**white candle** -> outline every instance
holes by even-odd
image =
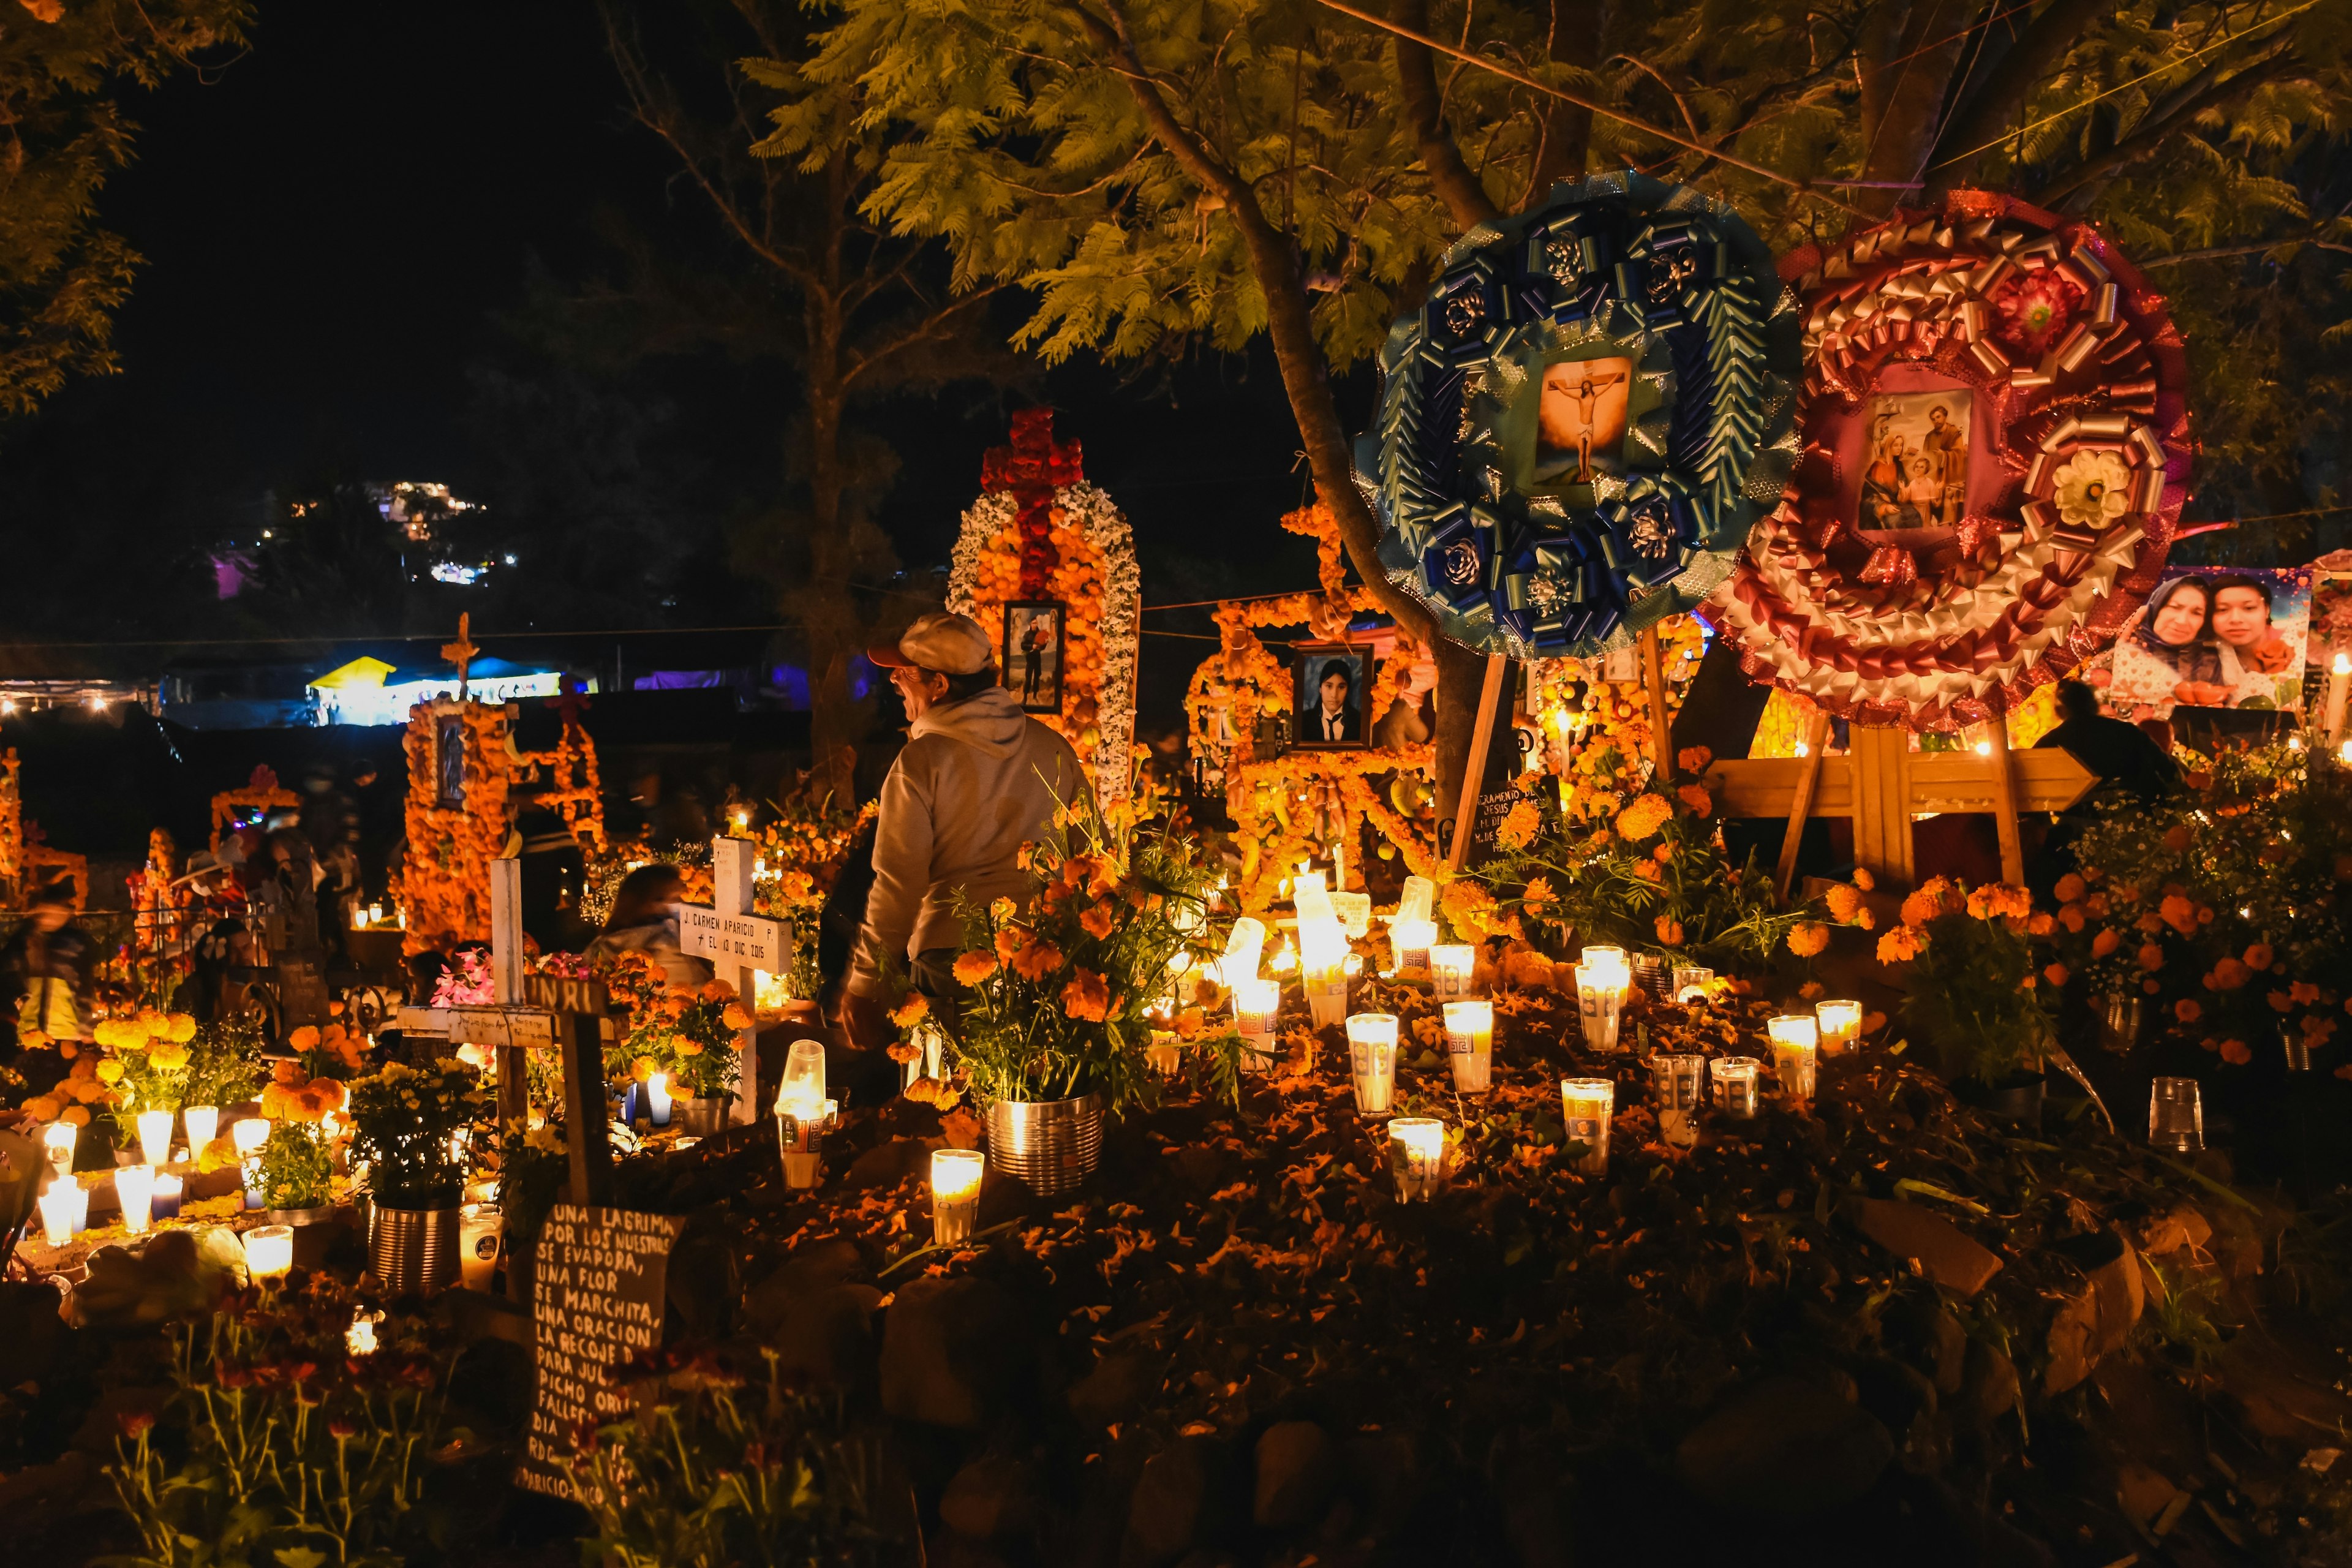
[[[459,1213],[459,1258],[462,1287],[488,1292],[494,1281],[503,1225],[502,1211],[494,1204],[470,1203],[461,1205]]]
[[[1622,1005],[1631,984],[1630,973],[1622,966],[1580,963],[1575,967],[1580,1020],[1587,1047],[1598,1051],[1617,1050]]]
[[[1437,931],[1434,922],[1425,919],[1407,919],[1401,917],[1391,921],[1390,933],[1395,965],[1401,971],[1412,968],[1429,969],[1431,951],[1436,942]]]
[[[950,1245],[968,1240],[972,1233],[984,1173],[984,1156],[976,1151],[944,1148],[931,1152],[930,1167],[935,1244]]]
[[[1468,944],[1439,944],[1430,947],[1429,953],[1433,994],[1440,998],[1467,996],[1475,971],[1475,949]]]
[[[1428,921],[1434,907],[1435,885],[1431,879],[1416,875],[1407,877],[1402,886],[1396,919],[1401,921]]]
[[[192,1106],[184,1108],[182,1114],[188,1140],[191,1158],[200,1157],[203,1152],[217,1136],[219,1109],[212,1106]]]
[[[184,1184],[181,1177],[168,1172],[158,1172],[154,1177],[151,1197],[151,1215],[155,1220],[175,1218],[179,1215],[184,1199]]]
[[[1696,1119],[1701,1101],[1706,1058],[1696,1054],[1657,1053],[1649,1058],[1657,1099],[1657,1116],[1662,1142],[1687,1148],[1696,1143],[1697,1134]]]
[[[363,1356],[374,1353],[378,1347],[375,1319],[363,1311],[359,1311],[347,1330],[345,1337],[347,1352],[354,1356]]]
[[[1433,1118],[1397,1118],[1389,1124],[1391,1163],[1401,1202],[1426,1201],[1444,1174],[1445,1123]]]
[[[1863,1007],[1858,1001],[1832,1000],[1817,1003],[1815,1006],[1819,1051],[1824,1055],[1834,1055],[1852,1047],[1858,1042]]]
[[[291,1227],[284,1226],[264,1226],[247,1231],[242,1239],[248,1271],[255,1280],[282,1279],[292,1268],[293,1235]]]
[[[150,1227],[155,1173],[152,1164],[134,1164],[117,1168],[115,1174],[115,1189],[126,1229],[134,1235],[145,1232]]]
[[[1455,1089],[1466,1092],[1486,1091],[1490,1086],[1493,1017],[1492,1002],[1485,1000],[1449,1001],[1444,1005],[1444,1019],[1449,1057]]]
[[[72,1166],[78,1138],[78,1127],[71,1122],[57,1121],[45,1126],[42,1135],[43,1144],[50,1163],[61,1176],[69,1172]]]
[[[2352,655],[2340,651],[2333,656],[2326,690],[2324,720],[2326,739],[2332,743],[2341,736],[2346,720],[2347,691],[2352,691]]]
[[[171,1110],[151,1110],[138,1114],[136,1121],[137,1136],[145,1163],[152,1167],[169,1163],[171,1153],[171,1140],[175,1120]]]
[[[1231,931],[1220,968],[1220,981],[1230,989],[1244,980],[1256,980],[1266,932],[1264,924],[1254,917],[1243,916],[1236,920]]]
[[[1399,1020],[1393,1014],[1362,1014],[1346,1018],[1355,1100],[1360,1114],[1385,1115],[1392,1101]]]
[[[657,1071],[649,1075],[645,1083],[649,1119],[654,1126],[667,1126],[671,1119],[672,1100],[668,1087],[668,1074]]]
[[[1233,1005],[1236,1031],[1243,1038],[1241,1062],[1244,1070],[1264,1071],[1270,1069],[1276,1051],[1276,1020],[1280,1005],[1281,986],[1277,980],[1250,978],[1237,982],[1233,988]]]
[[[1309,923],[1302,920],[1300,933],[1303,980],[1302,986],[1317,1028],[1340,1023],[1346,1017],[1347,995],[1346,963],[1349,954],[1346,941],[1336,921],[1325,920]]]
[[[1767,1021],[1776,1073],[1783,1091],[1793,1100],[1809,1100],[1814,1093],[1818,1028],[1817,1021],[1810,1016],[1778,1016]]]
[[[78,1184],[69,1178],[54,1183],[40,1194],[38,1205],[43,1221],[45,1240],[52,1249],[68,1245],[79,1226],[78,1200],[82,1194]]]
[[[1709,1070],[1716,1085],[1717,1105],[1727,1116],[1737,1119],[1752,1119],[1757,1113],[1758,1073],[1761,1064],[1750,1058],[1727,1058],[1712,1062]]]

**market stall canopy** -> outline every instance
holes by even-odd
[[[445,668],[404,672],[378,658],[363,656],[307,683],[323,723],[379,725],[405,722],[410,710],[418,702],[456,695],[459,682],[455,672]],[[552,665],[520,664],[492,657],[470,660],[467,682],[470,698],[490,703],[556,694],[562,672]]]

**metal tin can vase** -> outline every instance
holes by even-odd
[[[725,1129],[730,1100],[724,1097],[709,1096],[675,1100],[673,1103],[673,1121],[684,1134],[698,1138],[713,1137]]]
[[[455,1284],[459,1277],[458,1245],[458,1213],[455,1206],[422,1210],[396,1208],[378,1204],[371,1240],[372,1269],[383,1289],[394,1295],[435,1291]]]
[[[998,1171],[1021,1180],[1040,1196],[1054,1196],[1080,1186],[1096,1170],[1100,1162],[1105,1107],[1099,1093],[1051,1102],[994,1101],[987,1110],[990,1161]]]
[[[267,1224],[289,1226],[293,1231],[292,1259],[296,1266],[315,1269],[323,1266],[331,1245],[340,1235],[342,1211],[331,1205],[297,1209],[272,1209],[267,1212]]]

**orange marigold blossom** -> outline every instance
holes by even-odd
[[[2103,928],[2094,936],[2091,946],[2092,955],[2095,958],[2103,958],[2115,952],[2121,943],[2120,934],[2113,928]]]
[[[1677,763],[1682,771],[1693,773],[1703,773],[1713,760],[1713,754],[1710,748],[1702,745],[1682,748],[1677,754]]]
[[[2208,988],[2215,990],[2233,990],[2242,987],[2252,978],[2252,973],[2246,964],[2236,959],[2225,956],[2217,962],[2211,973],[2205,978]]]
[[[1925,935],[1913,926],[1904,924],[1881,935],[1875,953],[1880,963],[1898,963],[1915,959],[1926,944]]]
[[[2299,1005],[2310,1005],[2320,1001],[2319,988],[2311,983],[2297,981],[2291,984],[2289,990],[2292,1000]]]
[[[1079,923],[1087,932],[1098,940],[1107,939],[1115,928],[1116,920],[1108,903],[1097,902],[1089,905],[1080,917]]]
[[[997,972],[998,961],[995,955],[986,951],[962,952],[952,964],[953,978],[964,986],[976,986]]]
[[[1620,836],[1629,841],[1638,841],[1654,836],[1674,814],[1672,805],[1663,796],[1654,794],[1643,794],[1618,814],[1614,826]]]
[[[2137,949],[2137,961],[2143,970],[2152,973],[2161,968],[2164,962],[2164,951],[2158,944],[2147,943]]]
[[[2248,1065],[2252,1059],[2252,1053],[2245,1043],[2233,1037],[2221,1041],[2220,1054],[2223,1060],[2233,1065]]]
[[[1548,879],[1539,875],[1528,881],[1521,897],[1522,906],[1530,912],[1537,912],[1556,900],[1557,895]]]
[[[1852,879],[1854,886],[1864,891],[1869,891],[1874,889],[1874,876],[1865,868],[1856,867]]]
[[[2071,973],[2063,963],[2053,962],[2043,968],[2042,975],[2052,985],[2063,987],[2066,984]]]
[[[892,1023],[902,1029],[912,1027],[929,1015],[929,999],[921,992],[909,992],[900,1005],[889,1015]]]
[[[2266,942],[2256,942],[2247,947],[2244,952],[2242,962],[2249,970],[2258,973],[2266,972],[2272,969],[2276,959],[2273,946]]]
[[[1680,946],[1684,938],[1684,929],[1681,923],[1665,915],[1660,915],[1654,921],[1654,928],[1660,944],[1669,947]]]
[[[1830,886],[1824,897],[1828,911],[1833,919],[1841,923],[1852,923],[1862,907],[1860,891],[1846,884],[1839,883]]]
[[[2029,933],[2036,937],[2046,937],[2053,931],[2055,923],[2052,916],[2045,911],[2035,911],[2028,920],[2027,927]]]
[[[2267,1004],[2275,1011],[2281,1014],[2290,1011],[2294,1004],[2291,994],[2285,991],[2273,990],[2267,994]]]
[[[1080,966],[1060,994],[1063,1009],[1073,1018],[1083,1021],[1102,1022],[1110,1007],[1110,997],[1104,977]]]
[[[1712,811],[1711,796],[1702,785],[1696,784],[1685,784],[1676,790],[1677,796],[1694,814],[1704,816]]]
[[[2056,916],[2057,921],[2064,926],[2069,932],[2078,934],[2083,931],[2086,922],[2086,909],[2082,903],[2070,902],[2062,906]]]
[[[2053,896],[2062,904],[2073,903],[2081,900],[2086,893],[2086,885],[2083,877],[2077,873],[2070,872],[2061,878],[2054,886]]]
[[[2201,1005],[2193,998],[2183,997],[2177,1001],[2173,1010],[2178,1020],[2184,1024],[2195,1024],[2202,1016]]]
[[[1813,957],[1825,949],[1830,939],[1830,926],[1815,921],[1800,921],[1790,927],[1786,939],[1790,951],[1801,957]]]

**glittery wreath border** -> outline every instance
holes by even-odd
[[[1358,479],[1382,525],[1381,561],[1391,582],[1428,606],[1446,635],[1476,649],[1529,658],[1597,655],[1628,644],[1643,629],[1695,606],[1723,580],[1753,524],[1780,497],[1794,461],[1793,384],[1801,367],[1794,314],[1767,247],[1729,207],[1697,192],[1627,172],[1561,185],[1537,209],[1475,228],[1452,248],[1423,309],[1395,324],[1381,355],[1384,384],[1373,430],[1357,444]],[[1543,366],[1605,357],[1631,361],[1621,473],[1595,472],[1589,456],[1564,479],[1535,479],[1535,429]]]

